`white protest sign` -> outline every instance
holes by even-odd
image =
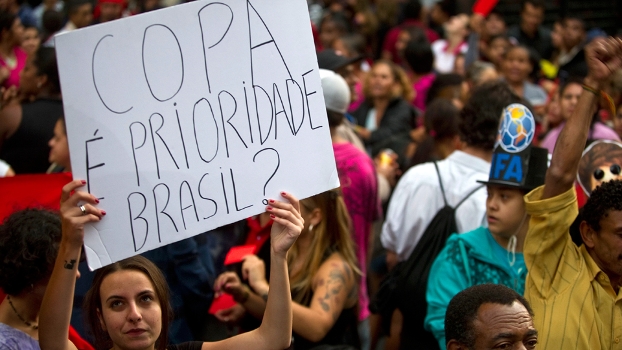
[[[86,254],[91,270],[262,212],[269,198],[280,198],[279,191],[289,191],[301,199],[339,186],[322,93],[306,0],[222,0],[193,2],[56,36],[56,44],[72,166],[74,177],[88,180],[88,191],[100,198],[99,206],[108,213],[101,222],[87,227],[85,237]]]

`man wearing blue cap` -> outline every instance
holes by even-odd
[[[494,150],[489,181],[477,181],[485,184],[487,189],[486,212],[488,227],[483,226],[467,233],[451,235],[445,247],[436,259],[430,271],[426,295],[428,305],[424,328],[433,333],[442,350],[446,347],[444,322],[446,310],[451,299],[461,291],[469,287],[486,283],[502,284],[522,294],[527,273],[522,253],[523,243],[528,229],[526,212],[523,197],[526,193],[543,184],[547,166],[548,153],[546,149],[531,147],[534,133],[535,121],[532,114],[524,105],[512,104],[504,109],[499,129],[497,145]]]

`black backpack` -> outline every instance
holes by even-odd
[[[424,232],[415,248],[407,260],[396,265],[394,269],[385,277],[370,305],[371,312],[382,315],[384,327],[388,332],[393,311],[397,308],[402,312],[404,319],[402,330],[400,346],[403,349],[438,349],[438,343],[431,333],[424,330],[424,320],[427,313],[426,291],[429,272],[434,261],[445,245],[446,241],[451,234],[457,232],[455,213],[458,207],[483,186],[479,186],[472,191],[454,207],[449,206],[438,167],[436,161],[434,163],[445,205],[436,214]]]

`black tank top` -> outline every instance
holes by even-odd
[[[19,126],[17,130],[11,137],[4,141],[0,154],[0,158],[8,163],[14,170],[18,174],[45,173],[51,164],[48,161],[50,149],[48,145],[49,140],[53,137],[54,126],[57,121],[63,114],[63,108],[61,99],[40,99],[33,102],[22,104],[22,118]]]

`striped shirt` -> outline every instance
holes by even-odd
[[[529,271],[526,282],[525,296],[533,308],[535,326],[539,333],[538,349],[622,349],[622,293],[616,295],[607,275],[601,270],[589,254],[584,245],[578,247],[572,242],[568,230],[578,213],[576,195],[573,188],[554,198],[540,200],[543,186],[525,196],[527,214],[531,215],[530,225],[523,250],[525,262]]]

